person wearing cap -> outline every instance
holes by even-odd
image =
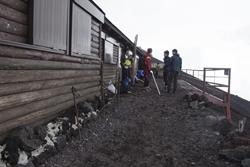
[[[168,63],[170,59],[169,55],[169,51],[167,50],[165,51],[164,52],[164,64],[163,77],[165,85],[164,88],[166,91],[167,89],[168,81],[167,83],[168,79],[168,78],[170,70],[170,65],[169,67]]]
[[[168,93],[170,93],[172,84],[173,80],[174,82],[173,93],[175,93],[177,88],[177,81],[178,75],[182,68],[182,59],[175,48],[174,50],[173,48],[172,52],[173,56],[172,56],[167,64],[168,65],[170,66],[170,71],[168,81]]]
[[[144,77],[144,88],[146,92],[150,91],[149,82],[149,75],[152,68],[151,65],[151,63],[152,49],[150,48],[149,47],[145,56],[145,62]]]

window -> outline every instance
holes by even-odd
[[[33,23],[32,44],[37,45],[44,46],[52,48],[66,50],[68,29],[68,18],[69,0],[34,0],[33,17]]]
[[[73,13],[72,32],[72,51],[74,54],[83,55],[90,55],[91,49],[91,16],[82,9],[76,5],[74,3],[73,8]]]

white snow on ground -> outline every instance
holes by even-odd
[[[94,111],[92,111],[92,115],[97,116],[97,113]]]
[[[47,128],[48,128],[47,132],[47,136],[45,138],[46,142],[47,140],[46,144],[42,145],[39,146],[39,148],[31,152],[32,157],[36,157],[40,155],[42,152],[46,151],[46,146],[50,146],[55,147],[54,142],[56,142],[57,137],[60,130],[62,130],[62,124],[64,120],[67,121],[70,119],[66,117],[63,118],[58,118],[56,122],[54,123],[51,122],[47,124]],[[25,151],[20,151],[19,149],[19,155],[18,164],[26,165],[27,164],[29,159],[28,158],[27,153],[26,155]],[[2,159],[2,157],[1,152],[5,149],[6,145],[1,146],[0,144],[0,167],[9,167],[9,165],[5,163]],[[88,113],[88,116],[90,119],[91,115],[97,116],[97,112],[93,111]],[[77,118],[75,117],[76,124],[72,124],[72,126],[71,127],[76,130],[78,128],[77,123]],[[79,123],[83,123],[84,121],[84,119],[80,118],[79,119]],[[7,159],[8,156],[9,155],[5,155]],[[81,127],[81,124],[80,125]]]
[[[32,156],[32,157],[36,157],[39,156],[43,151],[44,153],[44,146],[41,145],[39,148],[31,152]]]
[[[77,128],[78,128],[76,124],[73,124],[72,127],[75,131]]]
[[[0,144],[0,167],[7,167],[7,166],[3,160],[2,159],[2,154],[1,154],[4,149],[5,149],[6,145],[1,146]]]
[[[19,155],[18,164],[26,165],[28,162],[28,157],[26,153],[24,152],[26,151],[20,151],[20,149],[18,149]]]

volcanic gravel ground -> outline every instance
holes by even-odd
[[[218,150],[220,145],[221,135],[210,127],[205,127],[205,117],[208,115],[219,115],[215,110],[208,108],[202,110],[189,108],[188,103],[183,100],[184,95],[190,92],[179,85],[178,91],[174,94],[169,94],[161,90],[161,95],[159,96],[152,80],[151,85],[152,91],[147,93],[143,91],[143,87],[142,83],[136,83],[132,90],[132,94],[121,94],[119,104],[115,112],[112,103],[97,118],[88,122],[83,126],[82,131],[83,141],[80,142],[78,138],[71,141],[67,144],[63,151],[53,157],[49,158],[43,166],[60,167],[66,166],[77,167],[157,167],[187,167],[191,166],[208,167],[224,167],[238,166],[238,164],[234,164],[218,157]],[[164,86],[161,78],[157,80],[160,88]]]

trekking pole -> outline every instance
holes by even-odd
[[[150,71],[152,74],[153,79],[157,89],[159,96],[160,94],[160,92],[156,81],[154,76],[153,71]]]

